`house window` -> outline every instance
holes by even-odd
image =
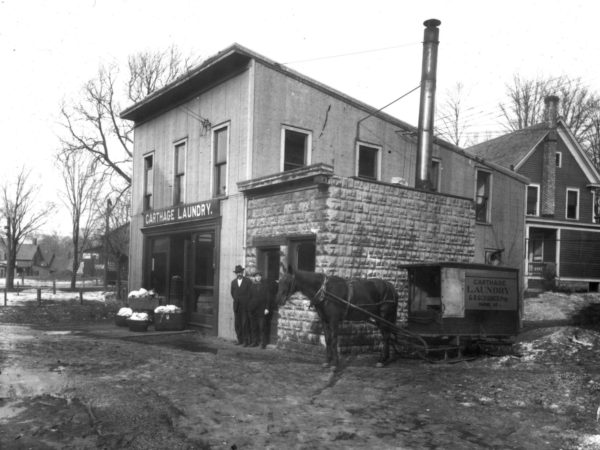
[[[295,270],[314,271],[316,266],[316,242],[314,238],[307,239],[290,241],[289,246],[289,262]]]
[[[527,205],[526,214],[533,216],[539,216],[539,185],[528,185],[527,188]]]
[[[600,194],[596,191],[592,191],[592,222],[595,223],[600,223]]]
[[[556,157],[555,162],[556,160],[556,166],[557,168],[561,168],[562,166],[562,153],[560,152],[556,152]]]
[[[173,204],[177,205],[185,202],[185,171],[186,149],[186,143],[175,144],[174,165],[173,197]]]
[[[566,195],[566,219],[572,219],[577,220],[579,217],[579,189],[567,188]]]
[[[143,207],[144,211],[154,208],[153,207],[153,155],[151,154],[144,157],[144,190]]]
[[[308,132],[293,128],[288,127],[284,127],[282,131],[283,171],[287,171],[303,167],[310,164],[311,136]]]
[[[226,196],[227,178],[227,163],[228,143],[229,129],[226,125],[225,127],[220,128],[213,131],[213,147],[214,169],[214,186],[213,188],[214,196]]]
[[[491,173],[477,169],[476,176],[475,208],[476,212],[476,221],[482,223],[490,223],[490,215],[491,199],[490,195],[491,189]]]
[[[440,186],[440,162],[441,161],[432,159],[431,161],[430,174],[430,179],[432,186],[431,186],[433,191],[435,192],[439,192]]]
[[[357,149],[357,171],[356,175],[361,178],[373,180],[379,180],[380,153],[380,149],[379,148],[362,144],[358,144]]]

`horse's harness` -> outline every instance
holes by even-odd
[[[345,299],[340,298],[328,292],[327,291],[327,283],[329,279],[325,273],[321,287],[317,291],[311,300],[311,305],[317,307],[327,300],[328,296],[346,304],[346,310],[344,314],[344,318],[348,314],[350,307],[356,306],[352,304],[352,302],[354,295],[354,287],[352,279],[346,281],[347,291],[347,298]],[[362,307],[369,306],[379,306],[386,303],[393,303],[393,300],[389,299],[387,294],[382,301],[371,304],[363,304]]]

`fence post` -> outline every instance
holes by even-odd
[[[81,289],[79,293],[80,295],[80,304],[83,305],[83,292]]]
[[[4,291],[4,306],[7,306],[7,290],[5,286]]]
[[[18,296],[20,292],[20,285],[18,281],[17,282],[16,292],[17,296]]]
[[[53,279],[53,294],[56,295],[56,281],[57,280]]]
[[[37,297],[38,305],[41,306],[41,289],[39,288],[37,288]]]

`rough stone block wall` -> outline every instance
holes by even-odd
[[[406,317],[406,272],[397,268],[400,264],[443,261],[472,262],[474,258],[475,236],[475,218],[472,200],[414,190],[403,186],[369,182],[350,178],[331,177],[327,188],[314,188],[250,199],[248,204],[247,236],[249,245],[246,252],[248,267],[256,265],[256,249],[252,244],[256,238],[308,235],[316,235],[316,271],[347,278],[377,277],[392,281],[398,290],[400,297],[398,324],[402,324]],[[324,343],[318,318],[308,299],[298,294],[279,311],[278,346],[306,351],[316,346],[320,352]],[[346,322],[340,331],[339,347],[341,352],[371,351],[380,346],[380,335],[373,325],[365,323],[353,324]],[[284,268],[287,260],[287,246],[281,245],[281,263]]]

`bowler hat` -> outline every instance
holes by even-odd
[[[245,269],[240,265],[236,265],[234,272],[235,273],[243,273]]]

